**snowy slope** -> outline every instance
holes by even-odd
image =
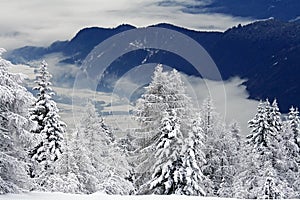
[[[160,199],[167,200],[208,200],[221,199],[221,198],[214,197],[210,197],[188,196],[171,195],[165,196],[154,195],[144,196],[125,196],[113,195],[109,195],[98,193],[87,195],[72,194],[60,193],[32,192],[30,193],[16,194],[12,194],[4,195],[0,196],[0,199],[7,200],[162,200]]]

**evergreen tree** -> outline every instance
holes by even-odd
[[[157,158],[157,162],[154,165],[154,173],[150,182],[150,193],[155,194],[183,194],[183,189],[185,185],[184,180],[184,174],[183,161],[181,152],[183,143],[183,135],[180,129],[180,120],[177,116],[176,110],[171,110],[164,113],[165,117],[162,118],[162,122],[160,128],[161,132],[160,137],[157,144],[157,150],[155,156]]]
[[[136,163],[140,163],[136,166],[135,173],[136,179],[134,183],[139,191],[141,186],[151,179],[152,172],[149,170],[155,161],[154,155],[154,144],[158,138],[157,131],[162,118],[162,113],[166,110],[168,106],[166,100],[166,94],[168,91],[168,78],[167,80],[168,73],[163,71],[162,65],[156,66],[151,83],[145,88],[145,93],[137,100],[134,112],[135,119],[139,122],[140,128],[136,130],[136,142],[139,147],[136,151],[137,156]]]
[[[286,162],[286,170],[284,174],[285,178],[286,179],[289,186],[289,187],[293,189],[293,193],[289,194],[289,198],[298,198],[300,195],[299,190],[300,192],[300,180],[299,182],[300,174],[300,150],[297,142],[298,134],[298,124],[299,122],[298,111],[292,107],[291,107],[287,120],[283,125],[283,132],[282,149],[284,149],[286,153],[285,164]]]
[[[200,166],[204,161],[201,148],[202,136],[198,128],[190,119],[194,117],[191,115],[192,111],[189,98],[185,93],[185,87],[178,71],[174,70],[170,72],[162,72],[162,65],[158,65],[155,70],[152,81],[146,89],[145,93],[137,103],[136,117],[141,124],[141,130],[149,134],[150,136],[146,145],[142,147],[139,153],[138,160],[141,164],[137,166],[136,170],[137,174],[136,183],[139,194],[147,194],[151,193],[158,194],[175,194],[204,195],[205,193],[202,188],[202,183],[203,175]],[[197,137],[198,141],[190,142],[191,138]],[[200,147],[195,147],[196,143]],[[193,128],[196,130],[191,130]]]
[[[219,169],[216,174],[223,178],[222,179],[217,192],[217,196],[222,197],[233,197],[234,189],[234,178],[238,173],[239,168],[240,168],[241,148],[241,141],[240,130],[239,126],[237,122],[233,122],[233,123],[229,125],[229,130],[223,134],[221,136],[221,144],[219,148],[222,153],[221,161],[221,165]]]
[[[44,60],[40,65],[39,73],[36,80],[37,86],[32,89],[38,91],[37,95],[37,99],[33,106],[31,110],[31,115],[30,119],[37,123],[36,129],[32,129],[32,131],[38,139],[39,143],[31,150],[30,155],[33,161],[37,162],[45,170],[52,167],[53,162],[57,161],[62,153],[62,148],[65,129],[66,126],[65,123],[60,120],[60,116],[58,114],[59,111],[55,102],[51,99],[54,94],[52,91],[51,84],[48,80],[52,77],[47,70],[47,64]],[[33,172],[31,176],[35,176],[35,172]]]
[[[156,161],[154,156],[157,142],[160,136],[160,132],[159,128],[162,122],[163,114],[169,109],[176,109],[177,114],[176,115],[181,118],[184,109],[180,107],[185,106],[186,96],[184,93],[183,83],[178,72],[175,70],[171,72],[163,72],[162,65],[158,65],[155,69],[154,74],[150,83],[145,89],[146,89],[145,93],[137,100],[137,104],[134,112],[135,118],[140,124],[140,128],[136,134],[141,147],[137,151],[138,155],[137,158],[137,162],[140,163],[136,168],[136,181],[135,185],[139,188],[150,180],[153,173],[150,169]]]
[[[206,163],[203,165],[202,169],[205,176],[207,177],[206,182],[206,191],[208,196],[216,196],[220,194],[219,190],[223,181],[227,181],[231,186],[232,182],[232,177],[236,172],[235,166],[232,159],[234,150],[236,143],[232,143],[233,140],[231,134],[227,130],[223,121],[217,112],[216,112],[211,99],[205,99],[201,108],[202,128],[203,126],[205,148],[204,149]]]
[[[212,127],[215,122],[216,122],[217,114],[213,105],[212,100],[210,97],[207,97],[203,102],[201,109],[201,116],[202,122],[201,120],[201,125],[203,128],[204,136],[206,141],[207,140],[209,139],[212,133]]]
[[[77,150],[76,154],[79,170],[80,175],[83,180],[79,180],[84,183],[87,193],[92,193],[98,191],[102,191],[109,194],[129,194],[133,189],[132,184],[126,179],[130,172],[130,167],[126,160],[122,155],[113,135],[110,129],[106,125],[102,117],[98,115],[93,104],[89,103],[82,119],[81,125],[78,129],[77,141],[81,143],[76,142]]]
[[[74,153],[76,152],[72,145],[70,136],[65,135],[64,139],[64,143],[62,147],[63,151],[62,155],[60,157],[57,161],[53,163],[53,167],[50,173],[42,173],[37,179],[37,184],[36,190],[40,190],[48,192],[53,192],[76,193],[83,193],[85,192],[83,183],[81,182],[79,170],[75,157]],[[85,162],[85,159],[80,161]]]
[[[249,121],[249,127],[252,128],[251,134],[247,136],[246,149],[245,154],[244,165],[240,174],[237,178],[237,188],[236,197],[243,198],[260,198],[261,196],[262,187],[269,176],[267,172],[272,172],[272,179],[275,185],[282,189],[279,192],[283,194],[283,196],[288,197],[291,189],[288,186],[284,176],[281,175],[286,171],[285,158],[285,151],[281,147],[280,143],[282,140],[282,124],[278,107],[275,100],[271,106],[268,100],[259,103],[257,113],[253,119]]]
[[[203,141],[203,131],[200,126],[199,119],[192,119],[191,124],[188,128],[189,132],[188,131],[188,136],[185,140],[183,151],[183,161],[184,177],[184,181],[185,185],[182,191],[184,195],[191,195],[204,196],[207,194],[204,190],[204,186],[205,178],[202,172],[201,168],[206,162],[205,157],[203,150],[204,146]]]
[[[249,127],[252,129],[251,134],[247,136],[249,143],[252,143],[257,150],[260,150],[265,147],[273,148],[277,148],[271,144],[271,141],[274,141],[278,143],[278,131],[282,127],[276,126],[280,123],[272,120],[277,120],[277,114],[273,115],[275,114],[272,112],[276,110],[272,109],[268,100],[265,101],[267,102],[260,102],[259,107],[258,105],[257,113],[253,119],[248,122],[249,123]]]
[[[279,110],[278,103],[277,105],[277,100],[275,99],[272,104],[270,108],[269,124],[270,122],[271,126],[269,127],[274,129],[273,132],[276,133],[277,139],[278,137],[281,141],[282,129],[282,125],[281,114]]]
[[[297,145],[300,150],[300,120],[298,108],[291,107],[290,110],[290,112],[288,114],[288,119],[290,128],[293,135],[294,143],[297,144]]]
[[[32,137],[29,131],[33,124],[28,118],[28,108],[34,100],[33,96],[21,85],[24,75],[11,73],[7,70],[13,65],[9,61],[5,60],[1,56],[5,49],[0,49],[0,194],[20,192],[31,188],[31,181],[27,175],[28,164],[27,151],[34,142]]]
[[[266,178],[264,183],[263,185],[261,197],[262,196],[261,200],[262,199],[282,199],[282,193],[280,189],[279,190],[278,185],[276,185],[272,171],[266,171]]]
[[[204,155],[202,151],[203,147],[202,139],[203,141],[202,131],[198,125],[196,120],[192,120],[191,126],[189,127],[188,138],[184,137],[184,132],[182,131],[181,122],[175,110],[171,109],[170,112],[166,112],[161,125],[161,136],[158,141],[155,157],[159,159],[155,164],[153,169],[154,173],[150,182],[150,189],[149,193],[160,194],[177,194],[206,196],[204,189],[204,176],[201,169],[202,164],[205,163]]]
[[[229,126],[229,131],[232,137],[234,144],[235,142],[234,146],[236,147],[236,152],[233,153],[239,154],[237,153],[241,150],[242,146],[241,131],[240,127],[238,123],[239,122],[233,121]],[[239,157],[238,155],[237,157]]]
[[[80,188],[79,186],[81,192],[86,194],[90,194],[96,191],[97,191],[97,185],[99,182],[97,176],[95,167],[93,167],[92,162],[90,157],[90,153],[86,146],[84,144],[84,140],[85,142],[86,138],[82,131],[81,127],[77,127],[75,131],[73,133],[70,142],[70,149],[73,154],[73,159],[71,163],[70,161],[71,166],[70,167],[72,171],[74,171],[75,174],[80,184]]]
[[[136,119],[141,125],[145,133],[151,134],[156,131],[157,128],[162,117],[160,112],[165,112],[168,107],[167,100],[167,96],[169,92],[168,86],[170,81],[167,79],[168,73],[163,71],[162,65],[158,65],[155,69],[153,77],[151,82],[148,87],[145,87],[146,91],[137,102],[134,112]]]

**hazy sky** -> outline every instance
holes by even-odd
[[[199,30],[224,30],[240,23],[249,23],[249,19],[234,17],[233,16],[210,13],[194,14],[182,12],[182,8],[187,5],[191,6],[205,4],[211,0],[173,0],[169,1],[159,0],[50,0],[46,1],[36,0],[0,0],[0,7],[1,16],[0,21],[0,46],[8,50],[26,45],[32,45],[39,46],[48,45],[56,40],[62,40],[71,39],[78,31],[84,27],[96,26],[107,27],[114,27],[125,22],[137,26],[145,26],[152,24],[163,22],[173,23],[177,25]]]

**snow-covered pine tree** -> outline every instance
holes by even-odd
[[[198,115],[197,119],[192,119],[189,125],[188,130],[188,136],[185,140],[183,151],[183,161],[184,177],[184,181],[185,185],[182,191],[183,194],[188,195],[205,196],[206,194],[204,187],[205,177],[202,172],[201,167],[206,163],[205,156],[203,151],[204,147],[203,140],[204,139],[203,135],[203,131],[200,125],[200,119]]]
[[[65,128],[66,127],[65,123],[60,120],[59,111],[52,97],[54,94],[51,87],[51,83],[49,80],[51,76],[47,70],[47,64],[44,60],[40,65],[39,73],[36,80],[37,86],[32,89],[38,91],[37,95],[37,99],[30,111],[31,113],[30,119],[37,124],[36,128],[31,130],[35,135],[39,142],[30,152],[30,156],[33,161],[39,163],[39,166],[42,166],[43,170],[47,170],[47,169],[52,167],[53,162],[59,159],[59,158],[62,153],[62,147],[64,138]],[[36,169],[33,169],[32,176],[38,175],[33,171]]]
[[[274,180],[275,179],[278,177],[274,177],[272,169],[272,166],[271,168],[267,168],[265,173],[266,173],[264,177],[266,177],[265,180],[264,184],[263,182],[263,187],[260,195],[260,199],[282,199],[282,192],[279,187],[281,186],[276,185],[276,182],[279,182]]]
[[[131,169],[126,160],[122,155],[120,150],[110,129],[106,125],[102,117],[98,115],[94,106],[92,103],[88,103],[86,111],[82,119],[81,126],[78,128],[79,132],[78,132],[81,143],[77,143],[78,150],[85,151],[80,153],[83,155],[77,155],[79,159],[78,163],[79,169],[79,173],[84,172],[81,177],[87,180],[82,180],[85,184],[86,192],[91,193],[98,191],[102,191],[109,194],[123,194],[121,195],[129,194],[133,189],[132,183],[125,179],[129,176],[129,174]],[[86,158],[90,159],[85,164],[81,164],[81,159],[86,159]]]
[[[169,85],[169,81],[167,77],[169,73],[163,71],[162,65],[157,65],[154,72],[151,83],[144,89],[146,89],[145,93],[141,97],[141,98],[137,100],[136,106],[134,112],[136,120],[141,124],[144,133],[149,133],[151,138],[151,136],[156,130],[162,117],[161,112],[165,111],[168,107],[167,100],[166,102],[168,90],[167,86]]]
[[[285,151],[281,147],[280,143],[282,140],[282,124],[278,107],[275,100],[271,106],[268,100],[264,102],[260,101],[255,117],[249,121],[249,127],[252,129],[251,132],[247,137],[245,153],[243,163],[244,165],[241,170],[242,171],[236,180],[236,192],[235,196],[239,198],[262,198],[260,191],[261,191],[267,176],[267,171],[272,171],[274,184],[283,190],[278,192],[283,193],[284,197],[288,197],[291,189],[288,187],[285,179],[282,175],[285,171]]]
[[[184,116],[188,112],[186,109],[190,101],[188,96],[186,95],[185,90],[184,84],[182,80],[178,71],[174,69],[172,72],[163,72],[163,68],[162,65],[158,65],[155,69],[152,79],[151,83],[145,88],[146,90],[145,94],[143,94],[141,98],[137,100],[137,104],[134,112],[136,120],[140,123],[142,131],[145,135],[149,135],[150,144],[153,144],[153,137],[157,139],[157,128],[158,128],[162,118],[162,114],[160,114],[170,108],[176,108],[178,116]],[[147,143],[145,146],[149,146]]]
[[[180,129],[180,118],[177,117],[177,113],[173,108],[171,110],[164,112],[164,116],[161,123],[160,130],[160,134],[158,141],[156,145],[157,148],[155,156],[156,158],[156,162],[153,167],[155,169],[151,170],[154,171],[152,178],[150,182],[150,190],[147,194],[183,194],[183,189],[185,185],[184,180],[184,174],[182,154],[183,139],[183,135]]]
[[[204,196],[206,194],[203,188],[203,183],[204,177],[199,165],[200,164],[205,162],[203,155],[202,148],[203,147],[201,131],[196,123],[191,127],[187,138],[184,138],[181,126],[180,118],[178,118],[177,113],[174,109],[170,109],[169,111],[165,112],[165,116],[162,120],[161,127],[160,126],[161,133],[157,145],[157,150],[155,156],[158,160],[154,165],[154,173],[150,182],[150,190],[146,193],[151,194],[172,194],[191,195]]]
[[[226,130],[225,124],[222,119],[219,115],[215,110],[214,106],[211,99],[205,99],[201,108],[201,113],[202,125],[204,136],[204,140],[205,146],[204,150],[206,163],[202,166],[203,174],[207,177],[206,182],[206,191],[208,196],[217,196],[222,182],[226,181],[231,184],[232,175],[236,172],[234,164],[232,162],[232,155],[231,154],[236,146],[231,146],[236,144],[232,142],[232,137],[230,133]]]
[[[202,105],[201,108],[201,120],[202,118],[201,124],[204,134],[204,139],[207,140],[207,139],[212,133],[212,127],[215,122],[216,118],[215,120],[217,114],[216,114],[214,106],[211,98],[209,97],[204,100]]]
[[[300,150],[300,120],[298,108],[291,107],[290,110],[290,112],[288,114],[288,121],[291,131],[293,135],[294,143],[297,144],[297,145]],[[300,164],[300,161],[299,162]]]
[[[138,102],[137,110],[149,119],[152,119],[151,128],[141,122],[142,130],[146,127],[150,130],[152,135],[146,146],[140,152],[143,157],[141,164],[136,169],[137,173],[138,191],[139,194],[147,194],[151,193],[160,194],[175,194],[204,195],[205,193],[202,188],[202,179],[202,171],[198,165],[204,163],[201,146],[202,138],[200,134],[196,136],[193,131],[198,132],[199,126],[197,130],[189,131],[195,126],[190,119],[193,118],[190,103],[190,99],[186,94],[184,84],[178,71],[174,70],[170,72],[163,72],[161,64],[156,67],[152,81],[146,89],[146,92]],[[194,147],[195,144],[188,139],[193,136],[201,141],[193,141],[200,145],[199,147]],[[150,106],[157,112],[152,113],[147,111]],[[168,177],[163,178],[163,173],[170,173]],[[144,106],[138,104],[142,102]],[[139,119],[139,114],[135,116]],[[139,121],[144,121],[142,117]],[[190,143],[185,145],[185,141]],[[197,154],[198,158],[192,154]]]
[[[190,117],[194,115],[191,113],[195,110],[191,108],[191,101],[190,97],[186,94],[186,89],[183,81],[179,72],[175,69],[174,69],[170,72],[169,77],[169,81],[170,87],[169,85],[170,90],[166,97],[167,97],[166,102],[167,100],[168,108],[172,108],[176,109],[177,115],[181,118],[183,125],[188,124],[189,124]],[[188,137],[187,136],[187,131],[184,131],[184,136]]]
[[[156,160],[153,155],[155,147],[152,146],[158,140],[157,131],[158,127],[162,117],[161,113],[165,111],[168,106],[166,102],[166,93],[168,90],[167,86],[168,84],[168,78],[167,80],[168,73],[163,71],[162,65],[157,65],[156,67],[150,83],[145,89],[145,93],[137,100],[136,105],[134,111],[134,117],[136,121],[140,123],[140,128],[136,130],[136,142],[139,147],[136,151],[137,156],[136,163],[140,163],[136,167],[135,171],[136,173],[135,187],[139,190],[141,186],[150,180],[151,176],[150,168]]]
[[[33,125],[29,119],[28,121],[28,107],[33,103],[34,99],[31,93],[28,92],[25,87],[21,86],[24,75],[11,73],[7,70],[13,65],[8,61],[1,57],[5,50],[1,48],[0,49],[0,194],[20,192],[31,188],[31,181],[27,173],[28,166],[27,151],[31,146],[33,141],[29,131]]]
[[[204,139],[204,134],[203,130],[201,126],[202,123],[200,122],[202,121],[201,117],[199,113],[196,113],[195,116],[190,119],[190,123],[188,127],[187,126],[188,134],[187,140],[189,141],[193,138],[194,142],[194,146],[195,150],[194,149],[196,159],[199,167],[202,167],[206,162],[205,157],[205,153],[203,152],[205,148]]]
[[[251,134],[247,136],[248,142],[250,145],[254,145],[254,150],[259,151],[261,147],[267,147],[270,140],[266,139],[267,137],[271,137],[277,141],[276,135],[277,134],[272,132],[277,130],[272,127],[271,128],[269,123],[270,117],[270,104],[268,100],[265,101],[267,102],[260,102],[257,109],[257,112],[254,118],[248,122],[249,126],[252,130],[251,129]]]
[[[252,132],[249,136],[247,136],[248,140],[246,140],[243,155],[241,158],[243,165],[241,166],[239,175],[235,179],[235,189],[234,193],[235,197],[240,198],[249,198],[251,199],[258,198],[259,190],[257,182],[261,173],[259,174],[261,165],[256,160],[256,154],[257,143],[261,143],[263,139],[256,139],[260,136],[254,136]],[[255,125],[255,129],[251,130],[257,135],[257,132],[262,130],[262,128],[256,127],[260,125],[264,126],[266,121],[265,106],[265,102],[261,101],[260,102],[257,108],[257,112],[255,116],[252,120],[248,122],[251,127]]]
[[[238,155],[238,153],[241,149],[242,148],[241,143],[242,143],[241,134],[241,130],[239,125],[238,122],[234,121],[230,124],[229,125],[229,131],[232,136],[233,142],[235,143],[236,151],[238,151],[234,153],[237,153]]]
[[[238,173],[240,167],[241,149],[241,141],[240,130],[239,126],[237,122],[234,122],[229,125],[229,128],[226,133],[221,135],[221,144],[220,148],[219,148],[222,153],[221,161],[222,165],[216,174],[218,175],[219,174],[222,178],[219,188],[217,192],[217,196],[222,197],[228,198],[229,197],[233,197],[234,189],[234,178]]]
[[[276,129],[272,131],[275,133],[275,132],[277,133],[277,137],[280,141],[281,140],[282,130],[282,125],[281,114],[279,110],[278,104],[276,99],[275,98],[270,108],[269,121],[269,122],[271,125],[270,129],[271,128],[272,128]]]
[[[70,151],[71,151],[73,155],[71,159],[73,158],[72,162],[70,162],[70,167],[76,176],[80,184],[80,192],[87,194],[90,194],[96,191],[97,191],[97,185],[99,182],[96,176],[96,169],[93,167],[90,156],[90,152],[85,145],[84,146],[86,138],[84,134],[82,134],[82,129],[78,126],[75,131],[73,133],[69,143],[70,143]]]
[[[300,196],[300,164],[300,150],[298,144],[298,139],[296,139],[300,136],[298,135],[299,131],[298,129],[299,125],[299,118],[297,109],[291,107],[287,119],[283,124],[283,132],[282,149],[285,149],[286,155],[285,162],[287,166],[284,175],[289,187],[293,189],[293,193],[290,194],[289,198],[299,198]]]
[[[179,73],[175,69],[171,72],[163,72],[162,65],[158,65],[155,69],[154,74],[151,81],[145,92],[138,101],[134,112],[136,120],[140,123],[141,127],[135,135],[141,135],[142,137],[137,139],[142,142],[141,148],[137,150],[138,154],[137,162],[140,163],[136,169],[136,184],[137,188],[146,183],[150,180],[153,173],[150,169],[156,161],[154,155],[156,147],[155,146],[160,135],[159,129],[163,117],[162,113],[166,112],[169,108],[176,109],[177,117],[183,118],[189,100],[185,93],[185,90]]]
[[[66,137],[69,135],[65,135],[64,142],[63,147],[62,145],[63,152],[59,159],[56,162],[52,163],[53,167],[50,173],[44,173],[38,178],[37,183],[42,185],[38,185],[36,189],[45,191],[49,192],[53,192],[76,193],[84,193],[84,188],[83,183],[79,181],[80,175],[78,169],[77,162],[75,162],[75,158],[73,149],[70,143],[71,138]]]

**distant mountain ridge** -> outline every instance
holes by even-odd
[[[207,5],[203,6],[200,5],[196,6],[187,5],[183,11],[190,13],[198,13],[205,8],[207,12],[228,14],[234,16],[245,17],[255,19],[266,19],[272,17],[285,21],[289,21],[299,17],[300,4],[300,0],[249,0],[245,1],[229,0],[211,0]]]
[[[158,24],[153,27],[162,27],[178,31],[187,35],[201,44],[209,53],[217,65],[224,80],[234,76],[239,76],[248,80],[245,84],[250,94],[250,98],[256,99],[273,98],[277,98],[280,103],[282,110],[286,112],[290,105],[300,106],[300,85],[298,80],[300,75],[300,22],[285,22],[273,19],[269,20],[259,21],[243,26],[234,27],[224,32],[203,32],[191,30],[169,24]],[[65,63],[74,63],[79,65],[93,48],[101,42],[110,37],[123,31],[135,29],[135,27],[128,25],[122,25],[111,29],[94,27],[82,29],[69,41],[58,41],[47,47],[32,47],[28,46],[11,51],[5,57],[15,63],[26,63],[33,60],[40,59],[44,56],[53,53],[62,53],[66,58],[60,62]],[[149,53],[147,50],[138,50],[124,55],[115,61],[107,70],[111,74],[115,77],[120,77],[130,69],[142,63],[144,59]],[[198,75],[191,65],[184,60],[169,52],[159,51],[146,61],[166,64],[186,73],[192,75]],[[100,90],[109,90],[111,89],[108,83],[102,83]]]
[[[121,32],[132,29],[137,28],[128,24],[124,24],[114,28],[101,28],[97,27],[85,28],[81,30],[69,41],[57,41],[53,43],[48,47],[42,47],[26,46],[12,51],[8,53],[6,57],[12,61],[16,63],[26,63],[33,60],[39,59],[45,55],[53,53],[63,53],[64,57],[65,56],[70,58],[62,61],[61,62],[67,63],[77,63],[83,60],[93,48],[101,42],[110,37]]]

